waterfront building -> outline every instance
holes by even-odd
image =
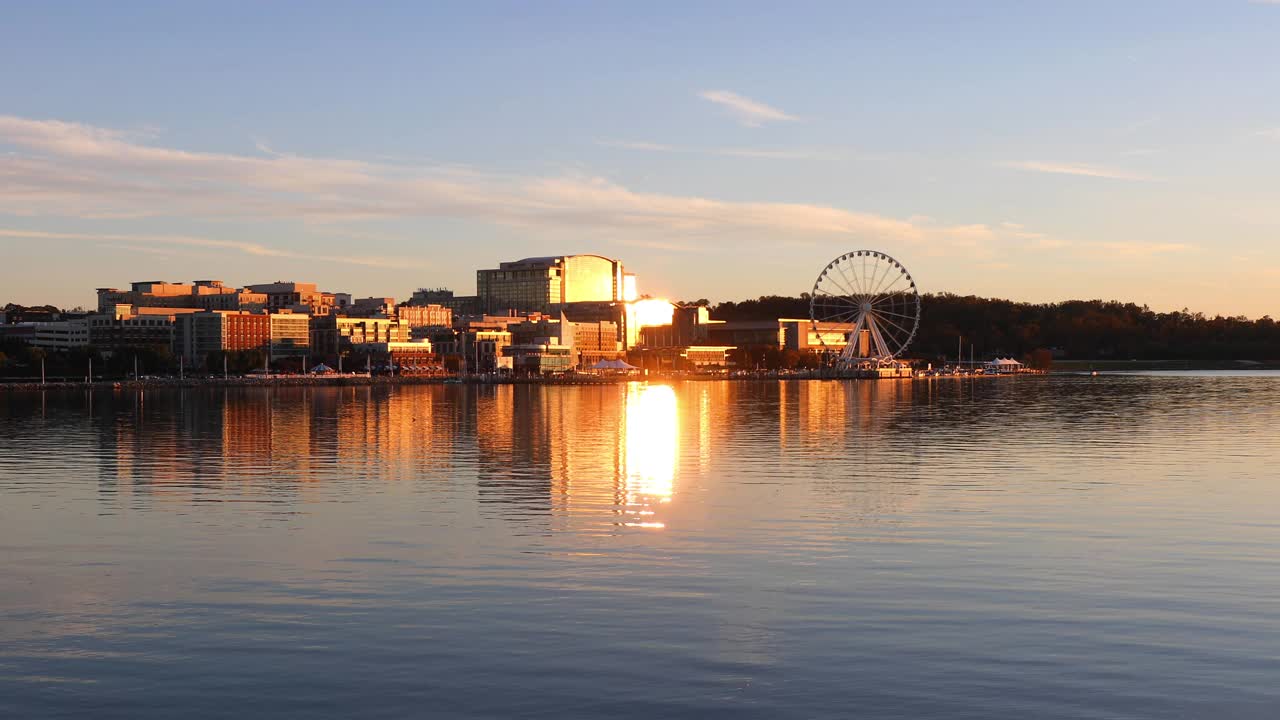
[[[345,314],[351,317],[377,317],[394,318],[396,314],[396,306],[395,299],[391,297],[367,297],[353,300]]]
[[[454,314],[452,308],[435,303],[421,305],[402,304],[396,308],[396,317],[413,331],[422,328],[452,327]]]
[[[561,321],[546,316],[539,315],[522,319],[511,319],[507,325],[507,329],[512,333],[512,344],[527,344],[532,343],[538,338],[554,338],[558,343],[563,339]]]
[[[272,283],[249,285],[248,290],[265,295],[266,307],[270,312],[278,312],[282,310],[319,316],[324,316],[336,312],[346,310],[351,303],[350,295],[343,293],[331,293],[318,290],[316,283],[303,283],[288,281],[277,281]]]
[[[470,328],[455,332],[451,339],[443,337],[433,341],[433,345],[440,356],[453,356],[458,358],[459,368],[471,372],[492,372],[504,366],[510,367],[510,362],[504,363],[502,349],[512,344],[512,333],[505,329],[492,329]]]
[[[55,351],[62,351],[85,347],[90,344],[89,322],[87,318],[34,323],[34,330],[29,342],[33,346]]]
[[[782,318],[775,320],[714,322],[706,326],[706,339],[711,343],[749,348],[771,348],[804,352],[817,352],[822,350],[841,351],[846,344],[848,335],[855,328],[852,323],[821,322],[815,327],[811,319]]]
[[[254,312],[263,310],[267,303],[267,295],[246,289],[225,286],[221,280],[197,280],[190,283],[172,283],[161,281],[142,281],[131,283],[131,289],[97,288],[98,311],[105,313],[117,305],[126,304],[135,307],[175,307],[214,310],[242,310]]]
[[[198,312],[197,308],[144,306],[140,307],[122,304],[113,307],[108,311],[88,316],[90,344],[107,351],[129,348],[168,348],[172,346],[175,316]]]
[[[518,375],[541,375],[560,374],[575,368],[575,356],[573,347],[560,344],[558,338],[548,337],[546,338],[537,338],[528,343],[509,345],[501,349],[503,356],[511,359],[511,367]]]
[[[32,322],[22,322],[20,323],[8,323],[0,325],[0,341],[14,341],[29,344],[35,338],[36,323]]]
[[[661,371],[672,370],[695,371],[713,371],[726,369],[730,363],[728,354],[736,347],[724,345],[688,345],[684,346],[640,347],[630,352],[631,362],[642,367]]]
[[[510,329],[512,325],[533,321],[535,322],[546,316],[540,313],[531,313],[524,315],[485,315],[465,316],[457,318],[455,325],[460,329],[490,329],[499,330]]]
[[[477,294],[481,308],[485,313],[514,312],[550,312],[568,303],[591,301],[617,302],[634,299],[635,278],[626,274],[620,261],[597,255],[565,255],[559,256],[534,257],[500,264],[498,268],[477,270]]]
[[[642,344],[642,328],[673,325],[677,306],[665,300],[647,298],[626,302],[598,301],[583,301],[565,304],[560,309],[563,316],[573,322],[601,323],[611,323],[616,331],[616,339],[623,352]]]
[[[591,321],[570,321],[563,314],[560,319],[533,314],[529,318],[507,325],[512,334],[512,343],[516,345],[547,344],[541,339],[551,339],[556,344],[571,348],[574,367],[585,367],[601,360],[613,360],[624,356],[624,351],[618,337],[618,329],[616,323],[607,320]]]
[[[581,323],[611,323],[616,330],[616,340],[624,351],[636,345],[639,341],[635,314],[632,309],[633,303],[605,301],[601,302],[585,301],[566,304],[561,309],[562,316],[572,322]]]
[[[708,309],[704,306],[692,305],[672,306],[670,322],[663,324],[645,325],[640,328],[640,345],[654,347],[694,345],[708,340],[711,326],[722,325],[723,321],[710,320]]]
[[[408,342],[371,342],[353,346],[353,350],[359,354],[368,356],[368,365],[377,368],[385,368],[399,375],[426,375],[439,374],[444,372],[431,342],[425,340]]]
[[[285,313],[274,313],[269,316],[270,341],[269,350],[271,358],[306,356],[310,351],[310,316],[296,313]]]
[[[618,338],[618,325],[612,321],[602,320],[593,322],[584,322],[564,321],[568,326],[562,335],[567,333],[570,337],[561,341],[573,346],[576,356],[576,365],[581,368],[586,368],[602,360],[617,360],[622,358],[625,352]]]
[[[445,288],[421,288],[414,292],[406,304],[412,306],[423,306],[438,305],[450,309],[455,316],[464,315],[477,315],[482,313],[478,296],[457,296],[452,290]]]
[[[702,305],[672,305],[669,310],[658,305],[661,301],[639,301],[654,304],[635,313],[639,327],[640,343],[631,353],[633,359],[646,367],[659,370],[705,370],[723,369],[729,364],[728,353],[737,347],[732,344],[716,344],[710,340],[713,329],[726,324],[710,318],[708,309]],[[644,324],[646,318],[651,324]]]
[[[238,352],[256,350],[266,350],[271,337],[271,317],[265,314],[253,314],[242,311],[203,311],[175,317],[173,352],[183,357],[191,367],[203,366],[213,352]]]
[[[349,317],[330,315],[311,318],[310,330],[312,338],[311,342],[314,352],[323,355],[335,355],[344,350],[366,343],[410,342],[410,326],[395,319],[383,317]]]

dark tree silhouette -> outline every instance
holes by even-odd
[[[955,358],[958,337],[963,337],[966,351],[971,343],[980,357],[1007,356],[1044,362],[1054,356],[1084,360],[1185,360],[1211,362],[1246,360],[1280,362],[1280,327],[1269,315],[1256,320],[1240,317],[1207,316],[1187,310],[1160,313],[1134,303],[1094,300],[1036,304],[942,293],[922,295],[922,317],[918,335],[909,350],[910,356],[924,358]],[[757,320],[809,317],[809,297],[768,296],[736,302],[723,302],[713,306],[712,317],[724,320]]]

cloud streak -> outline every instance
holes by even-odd
[[[246,255],[261,257],[305,259],[373,267],[402,267],[420,265],[416,261],[400,258],[383,258],[363,256],[336,256],[299,253],[249,242],[235,241],[180,235],[113,234],[56,232],[0,228],[0,238],[28,240],[81,241],[107,246],[122,247],[145,252],[166,253],[174,246],[180,246],[229,250]]]
[[[1152,181],[1158,178],[1109,167],[1079,163],[1064,163],[1033,161],[1006,161],[998,164],[1003,167],[1027,171],[1054,174],[1060,174],[1129,181]]]
[[[148,145],[126,133],[74,123],[0,116],[0,143],[19,150],[0,157],[0,213],[36,217],[85,218],[157,217],[168,218],[281,220],[307,223],[311,231],[361,238],[363,221],[439,218],[610,235],[615,242],[671,251],[710,251],[727,243],[759,240],[781,245],[822,241],[907,243],[930,255],[994,253],[998,247],[1031,246],[1056,250],[1138,256],[1185,250],[1184,246],[1135,243],[1066,243],[1014,223],[946,225],[921,214],[903,219],[815,204],[727,200],[633,190],[601,177],[577,174],[548,177],[509,175],[451,166],[406,167],[402,165],[298,156],[272,150],[246,155],[195,152]],[[399,268],[420,265],[412,260],[364,254],[353,256],[321,255],[251,242],[179,234],[145,235],[0,229],[0,239],[55,240],[160,248],[204,248],[260,258],[290,258],[375,267]],[[645,150],[670,147],[647,143],[631,143]],[[362,246],[376,247],[378,240],[365,234]]]
[[[747,158],[790,160],[813,158],[818,156],[817,152],[801,150],[740,147],[710,148],[685,147],[642,141],[612,140],[596,140],[598,146],[627,150],[681,154],[692,154]]]
[[[699,97],[727,109],[742,125],[749,127],[760,127],[771,122],[795,121],[799,119],[779,109],[760,102],[726,90],[708,90],[698,93]]]
[[[669,243],[752,234],[783,240],[862,236],[908,242],[961,242],[973,237],[972,226],[955,228],[820,205],[797,203],[734,201],[632,190],[602,177],[579,175],[548,177],[503,175],[445,166],[406,167],[392,164],[308,157],[274,151],[258,155],[195,152],[148,145],[122,132],[75,123],[0,115],[0,143],[19,150],[0,157],[0,214],[92,218],[148,217],[281,219],[328,225],[368,220],[443,218],[521,226],[544,226],[564,230],[614,230],[652,239],[656,233]],[[285,251],[251,243],[187,238],[177,243],[218,247],[251,255],[278,256]]]

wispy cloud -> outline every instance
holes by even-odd
[[[1058,238],[1050,237],[1044,233],[1029,230],[1022,224],[1011,221],[1003,221],[997,227],[999,234],[1006,239],[1019,241],[1020,245],[1040,250],[1060,250],[1078,255],[1094,256],[1107,255],[1114,257],[1147,257],[1164,254],[1177,254],[1195,251],[1195,246],[1181,243],[1135,241],[1069,241]]]
[[[335,256],[309,253],[300,253],[266,246],[256,243],[216,239],[182,235],[161,235],[97,233],[74,233],[0,228],[0,238],[31,240],[80,241],[112,247],[120,247],[151,253],[172,254],[174,246],[220,249],[257,257],[264,257],[306,259],[374,267],[394,267],[421,266],[419,262],[404,258],[384,258],[365,256]]]
[[[706,148],[677,146],[643,141],[611,140],[597,140],[596,144],[601,146],[629,150],[669,153],[692,154],[747,158],[790,160],[818,157],[819,153],[810,150],[726,147],[719,148],[713,147]]]
[[[827,206],[798,203],[725,201],[705,197],[634,191],[604,178],[587,175],[547,177],[516,176],[443,166],[414,167],[293,155],[276,151],[258,155],[195,152],[143,144],[122,132],[75,123],[0,115],[0,143],[20,149],[0,159],[0,213],[30,216],[89,217],[146,217],[287,219],[322,225],[366,220],[446,218],[513,225],[542,225],[564,230],[615,230],[639,237],[661,233],[672,243],[755,233],[781,240],[861,235],[907,242],[958,243],[974,236],[973,225],[954,228]],[[187,237],[176,243],[220,248],[258,256],[290,256],[286,251],[253,243]],[[139,242],[140,237],[122,236],[103,240]]]
[[[1280,127],[1275,127],[1271,128],[1268,128],[1257,131],[1253,134],[1275,140],[1280,140]],[[1280,0],[1277,0],[1276,4],[1280,5]]]
[[[1121,151],[1117,154],[1121,156],[1130,157],[1147,156],[1159,154],[1165,152],[1165,150],[1161,148],[1135,148],[1127,150]]]
[[[1034,161],[1006,161],[998,164],[1004,167],[1036,172],[1055,174],[1061,174],[1118,180],[1139,181],[1150,181],[1158,179],[1153,177],[1131,172],[1126,170],[1103,166],[1079,163],[1065,163]]]
[[[1046,234],[1028,230],[1024,224],[1008,221],[1000,222],[1001,231],[1009,237],[1021,240],[1041,240],[1046,239]]]
[[[684,152],[685,150],[674,146],[650,142],[640,141],[614,140],[597,140],[595,144],[605,147],[643,151],[666,152]]]
[[[670,252],[686,253],[688,252],[701,253],[708,252],[710,249],[699,246],[686,243],[676,243],[636,239],[623,239],[615,241],[620,245]]]
[[[1159,114],[1138,119],[1131,122],[1120,129],[1121,133],[1135,133],[1140,130],[1147,128],[1161,121]]]
[[[1195,249],[1191,246],[1183,243],[1170,243],[1139,241],[1117,241],[1113,242],[1088,242],[1081,245],[1116,256],[1137,257],[1146,257],[1164,254],[1178,254],[1188,252]]]
[[[726,148],[710,151],[715,154],[732,157],[787,160],[806,159],[816,157],[816,153],[800,150],[779,150],[752,148]]]
[[[1075,242],[1024,231],[1015,231],[1010,233],[1011,237],[1029,241],[1029,246],[1041,250],[1059,250],[1079,256],[1118,258],[1148,258],[1159,255],[1181,254],[1195,251],[1197,247],[1183,243],[1154,242],[1142,241],[1083,241]]]
[[[20,150],[0,158],[0,213],[41,217],[84,218],[149,216],[206,219],[294,220],[308,224],[308,233],[334,234],[357,240],[362,248],[375,248],[386,241],[368,221],[439,218],[607,235],[614,242],[667,251],[713,251],[727,244],[758,241],[777,245],[822,242],[878,242],[914,244],[922,254],[943,255],[963,252],[972,257],[995,255],[1000,249],[1024,247],[1127,256],[1181,251],[1181,246],[1165,244],[1098,244],[1059,241],[1015,222],[948,224],[919,213],[904,219],[816,204],[738,201],[633,190],[604,178],[579,174],[546,177],[510,175],[449,166],[406,167],[401,165],[307,157],[278,152],[242,155],[194,152],[147,145],[122,133],[86,125],[0,116],[0,142]],[[182,234],[150,235],[0,229],[0,238],[69,241],[170,249],[197,248],[261,258],[292,258],[377,267],[409,267],[420,264],[408,259],[379,257],[373,252],[350,256],[322,255],[243,240]]]
[[[758,101],[748,98],[727,90],[709,90],[698,93],[701,98],[720,105],[725,108],[742,124],[748,127],[759,127],[769,122],[794,121],[799,119],[779,109]]]

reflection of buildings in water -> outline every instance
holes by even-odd
[[[108,494],[124,493],[176,501],[191,501],[202,493],[245,500],[262,495],[294,497],[311,481],[338,478],[398,479],[420,477],[420,471],[450,466],[457,408],[441,401],[442,388],[345,388],[262,388],[98,394],[93,411],[97,428],[100,488]]]
[[[712,458],[711,453],[713,445],[712,436],[713,428],[730,421],[727,416],[729,412],[730,383],[720,382],[701,382],[696,384],[696,397],[693,403],[697,408],[696,419],[698,424],[696,433],[698,466],[700,474],[710,471]]]
[[[586,388],[546,388],[568,404],[567,411],[571,420],[567,426],[571,433],[564,445],[563,462],[553,469],[553,509],[558,521],[573,522],[583,518],[604,516],[613,519],[626,503],[625,487],[623,482],[625,450],[624,435],[626,386]]]
[[[602,520],[606,526],[625,525],[663,527],[656,512],[672,498],[679,443],[680,426],[676,393],[671,387],[633,383],[600,387],[556,387],[502,386],[482,389],[474,405],[479,494],[482,503],[501,504],[504,518],[522,520],[550,515],[552,527]]]
[[[663,526],[658,512],[671,501],[681,445],[695,446],[700,465],[709,466],[712,425],[725,422],[725,410],[716,406],[724,384],[694,384],[682,390],[697,412],[684,424],[689,440],[681,440],[680,401],[672,387],[636,383],[603,387],[468,386],[444,387],[237,388],[200,391],[99,394],[94,412],[102,492],[185,503],[201,500],[289,500],[308,492],[309,481],[344,479],[389,480],[443,478],[470,479],[457,473],[474,467],[483,512],[500,511],[505,519],[551,518],[550,523]]]
[[[909,381],[856,380],[846,381],[779,381],[778,386],[778,429],[784,447],[794,442],[804,446],[825,446],[834,442],[847,443],[852,435],[872,440],[880,433],[892,432],[897,418],[904,410],[909,410],[913,401],[913,383]]]
[[[200,483],[208,479],[210,461],[198,453],[207,435],[207,404],[197,401],[188,402],[184,394],[168,392],[117,392],[86,392],[89,412],[96,427],[99,491],[105,496],[189,500]]]
[[[613,507],[618,501],[615,488],[605,491],[606,497],[594,497],[600,489],[591,478],[616,475],[617,450],[607,429],[618,426],[616,388],[536,387],[521,384],[468,388],[463,392],[474,393],[468,404],[474,418],[478,490],[481,503],[501,504],[504,516],[510,519],[526,519],[529,514],[541,516],[570,510],[581,501],[587,500]]]
[[[391,480],[410,479],[418,473],[450,468],[457,424],[455,404],[444,397],[444,389],[437,387],[398,387],[352,386],[325,395],[325,406],[316,408],[315,421],[318,425],[314,442],[317,456],[332,457],[338,466],[359,477]]]
[[[790,383],[778,405],[784,450],[789,446],[814,466],[811,489],[839,503],[825,502],[843,518],[865,522],[904,510],[919,494],[918,471],[921,464],[920,430],[912,420],[914,405],[929,398],[917,397],[913,380],[856,380],[852,381],[805,381]]]
[[[311,421],[304,395],[281,400],[263,391],[192,391],[182,390],[103,394],[97,400],[100,487],[106,492],[138,495],[172,501],[191,501],[203,494],[225,495],[227,481],[248,481],[272,478],[278,473],[299,477],[309,477],[311,452],[309,440]],[[253,494],[262,490],[252,482],[237,488],[238,493]]]
[[[469,395],[469,410],[474,410],[478,494],[480,502],[504,504],[504,513],[544,515],[550,511],[550,496],[552,492],[552,467],[560,463],[564,448],[564,421],[562,409],[543,401],[527,386],[500,385],[467,387],[461,391]]]

